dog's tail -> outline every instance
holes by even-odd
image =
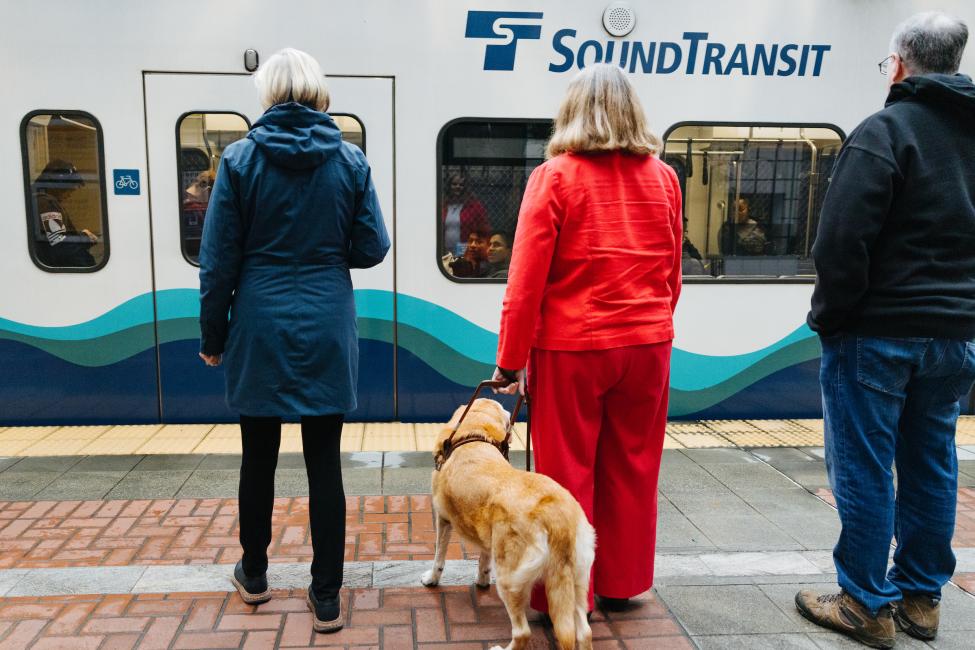
[[[577,646],[583,650],[591,649],[591,630],[587,620],[589,580],[594,556],[595,532],[580,511],[579,523],[572,539],[550,540],[550,551],[549,568],[546,578],[546,597],[556,639],[561,650],[570,650]]]

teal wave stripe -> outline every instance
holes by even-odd
[[[38,326],[0,318],[0,335],[11,334],[53,341],[77,341],[103,337],[142,325],[151,324],[153,320],[152,294],[147,293],[135,297],[99,316],[88,321],[64,326]],[[187,289],[161,290],[157,294],[157,305],[160,320],[169,320],[188,317],[199,318],[199,292]]]
[[[800,342],[813,340],[815,335],[805,323],[787,336],[764,348],[746,354],[722,356],[701,355],[674,348],[672,353],[671,368],[671,388],[684,391],[698,391],[719,385],[731,378],[738,375],[779,351]]]
[[[819,347],[813,332],[804,324],[784,338],[762,349],[742,355],[710,356],[674,349],[671,368],[672,413],[678,415],[697,411],[719,402],[775,371],[819,356]],[[107,365],[140,353],[154,344],[152,294],[143,294],[127,301],[96,318],[77,324],[50,327],[36,326],[0,318],[0,338],[20,341],[75,364],[92,367]],[[400,293],[396,298],[399,345],[413,353],[446,378],[461,385],[475,385],[493,366],[498,339],[496,334],[437,304]],[[199,292],[185,288],[159,291],[156,295],[159,343],[198,338]],[[394,314],[393,294],[389,291],[367,289],[354,292],[361,338],[392,342]]]
[[[779,348],[737,374],[721,382],[703,389],[693,390],[682,390],[671,384],[668,414],[674,417],[683,416],[698,412],[715,405],[733,396],[746,388],[776,372],[821,357],[821,349],[817,337],[798,340],[784,347]]]
[[[102,315],[88,321],[76,324],[63,326],[37,326],[0,318],[0,334],[7,333],[47,340],[55,340],[66,341],[98,338],[124,330],[151,322],[153,311],[151,294],[143,294],[125,302]]]
[[[462,356],[482,364],[494,364],[498,342],[498,335],[437,304],[405,294],[396,294],[396,311],[397,321],[400,326],[405,325],[425,333]],[[393,320],[393,307],[390,292],[374,290],[357,290],[355,294],[357,311],[360,317]]]

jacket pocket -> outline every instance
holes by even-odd
[[[900,339],[881,337],[872,337],[856,336],[856,367],[857,381],[866,387],[892,395],[899,396],[905,395],[905,389],[912,375],[913,370],[923,355],[931,339]]]

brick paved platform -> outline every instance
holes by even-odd
[[[508,641],[508,618],[494,592],[472,588],[475,553],[455,540],[442,587],[428,591],[417,584],[433,553],[433,518],[428,495],[430,454],[360,453],[348,458],[344,471],[348,483],[370,473],[359,485],[387,492],[385,496],[349,496],[346,545],[347,629],[334,636],[313,635],[303,593],[311,554],[305,496],[288,496],[275,500],[270,576],[275,599],[257,608],[243,604],[227,580],[238,556],[235,458],[212,455],[0,458],[0,648],[231,647],[235,648],[308,647],[316,644],[356,648],[482,648]],[[819,448],[742,448],[772,433],[743,431],[752,423],[711,422],[706,425],[724,442],[702,448],[665,451],[661,472],[656,589],[642,596],[633,610],[622,615],[597,613],[593,622],[597,648],[744,647],[848,648],[848,642],[799,618],[791,599],[799,588],[836,589],[830,551],[839,529]],[[975,597],[975,566],[975,449],[958,449],[961,469],[956,547],[959,571],[945,590],[943,629],[935,648],[970,648],[975,629]],[[284,494],[302,494],[301,457],[283,456]],[[535,618],[533,647],[552,647],[551,633]],[[704,444],[696,423],[684,423],[670,432]],[[900,634],[898,647],[924,647]],[[62,501],[72,490],[92,496]],[[775,435],[791,435],[784,423]]]
[[[325,646],[355,648],[474,650],[510,641],[510,621],[493,587],[485,591],[472,587],[444,587],[436,589],[367,589],[346,591],[346,628],[334,634],[314,634],[312,620],[302,591],[274,591],[272,601],[256,607],[245,604],[236,593],[196,593],[8,598],[0,601],[0,648],[31,647],[38,649],[69,648],[296,648]],[[651,592],[635,599],[629,611],[618,613],[595,612],[591,624],[596,648],[690,648],[694,647],[669,612]],[[550,628],[534,620],[532,648],[555,647]]]
[[[144,500],[0,502],[0,569],[102,566],[197,564],[234,564],[239,558],[237,499],[162,499]],[[434,524],[429,495],[347,497],[346,561],[431,560],[434,552]],[[312,561],[307,497],[277,498],[274,505],[270,561],[284,563]],[[448,548],[448,559],[476,558],[478,553],[468,550],[455,538]]]

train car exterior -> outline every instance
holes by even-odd
[[[54,1],[6,4],[4,50],[10,63],[0,74],[7,97],[0,107],[0,191],[4,237],[0,238],[0,425],[232,421],[223,399],[223,373],[199,362],[197,251],[209,192],[223,147],[243,136],[261,113],[248,66],[286,45],[306,50],[320,61],[328,76],[335,114],[345,136],[367,152],[394,248],[382,266],[353,273],[360,338],[359,408],[350,420],[442,421],[493,368],[504,279],[504,256],[527,175],[540,161],[551,121],[572,72],[598,61],[622,66],[637,88],[654,129],[666,142],[661,155],[678,171],[686,198],[685,288],[676,316],[670,415],[675,418],[818,417],[819,344],[804,322],[814,281],[809,252],[830,166],[846,133],[884,103],[886,79],[877,72],[895,24],[915,11],[950,10],[975,26],[972,3],[893,0],[771,0],[599,3],[583,0],[448,2],[438,0],[262,3],[248,2],[85,3]],[[464,264],[471,245],[484,247],[483,266]],[[975,71],[975,48],[969,47],[961,71]]]

